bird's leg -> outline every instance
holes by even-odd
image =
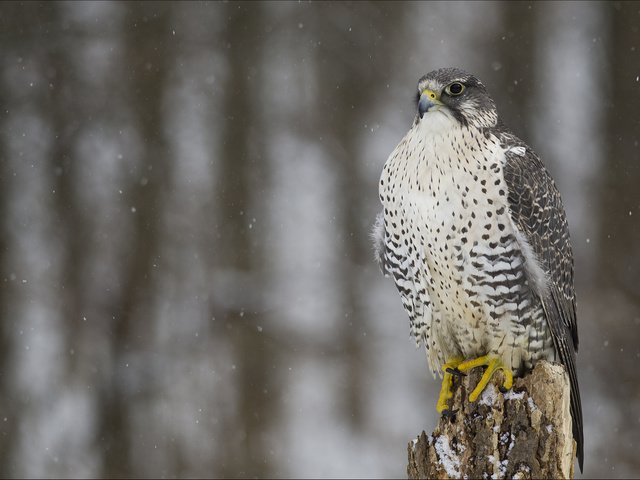
[[[463,357],[453,357],[441,367],[444,373],[441,389],[436,409],[440,413],[448,409],[448,400],[453,396],[452,392],[453,376],[462,374],[456,367],[463,361]]]
[[[513,375],[511,371],[503,362],[500,356],[493,355],[487,355],[462,362],[457,365],[458,370],[465,371],[480,366],[485,366],[487,367],[480,381],[469,397],[469,401],[473,402],[476,401],[479,396],[487,385],[494,373],[498,370],[502,370],[504,374],[505,378],[503,385],[504,389],[508,390],[512,387],[513,381]]]

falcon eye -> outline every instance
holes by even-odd
[[[452,96],[456,96],[461,94],[464,90],[464,86],[463,84],[458,82],[455,82],[446,87],[445,91],[448,95]]]

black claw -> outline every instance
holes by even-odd
[[[503,386],[500,386],[498,387],[500,392],[504,394],[508,392],[509,390]]]
[[[454,418],[456,413],[460,410],[458,409],[451,410],[447,409],[442,411],[442,416],[446,418]]]
[[[446,372],[454,376],[460,377],[464,377],[467,375],[456,368],[447,367]]]

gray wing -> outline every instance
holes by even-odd
[[[578,342],[573,265],[573,257],[566,216],[559,192],[553,180],[541,161],[532,150],[516,137],[509,134],[504,134],[500,137],[506,150],[506,160],[503,172],[508,188],[508,199],[512,220],[529,243],[548,278],[548,289],[540,297],[558,356],[561,362],[567,369],[571,385],[571,410],[573,421],[573,432],[577,443],[579,464],[582,471],[583,459],[583,430],[581,405],[576,368],[576,355],[578,348]]]

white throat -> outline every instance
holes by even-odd
[[[451,115],[444,107],[442,107],[435,111],[427,112],[418,122],[417,127],[423,135],[443,135],[451,132],[456,129],[460,128],[459,122],[454,118]]]

